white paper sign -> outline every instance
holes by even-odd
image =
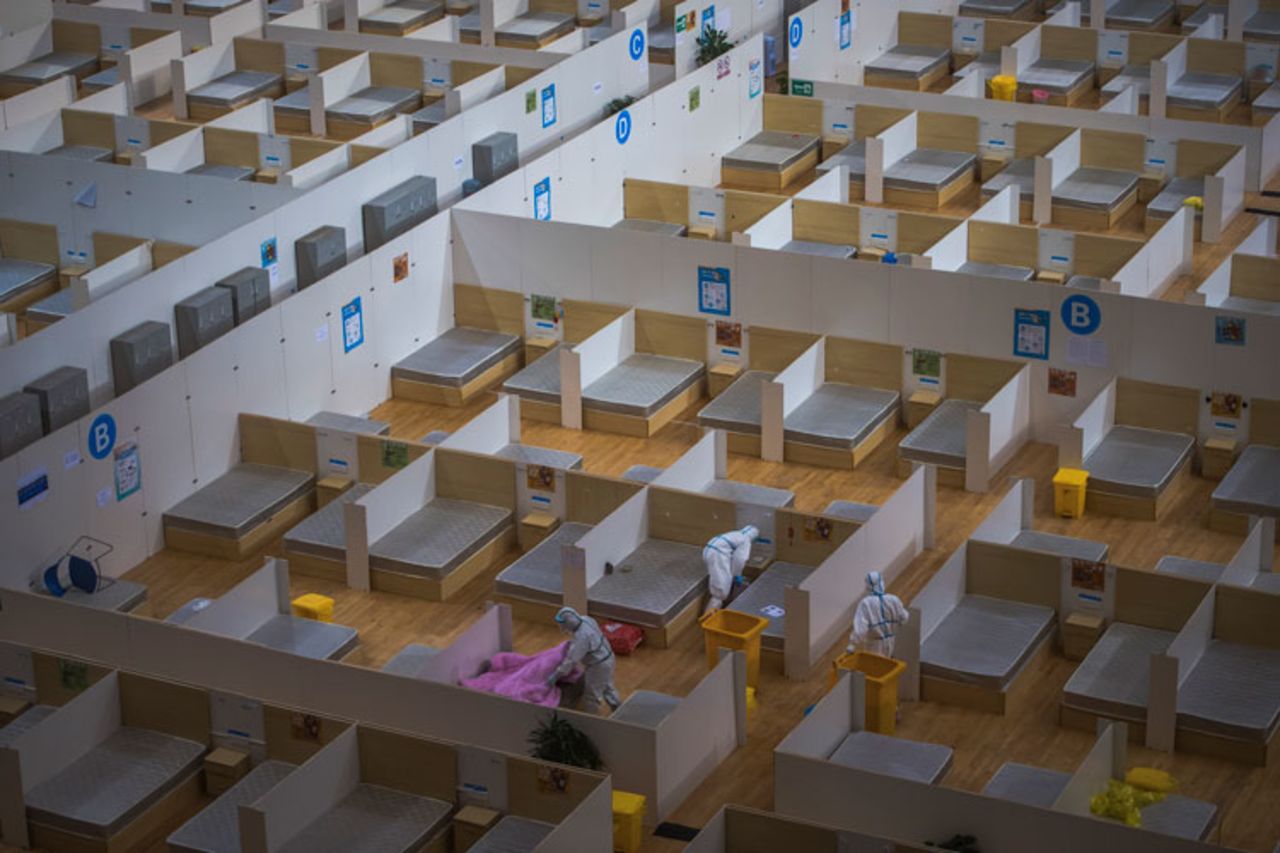
[[[1108,352],[1106,340],[1092,336],[1087,337],[1073,335],[1068,337],[1068,345],[1067,360],[1071,365],[1106,368],[1108,359]]]
[[[115,116],[114,126],[116,150],[121,152],[138,151],[151,147],[150,128],[149,120],[143,117],[128,115]]]
[[[264,134],[260,134],[258,148],[261,168],[278,170],[282,173],[289,171],[292,167],[291,158],[291,146],[287,138]]]
[[[286,41],[284,45],[285,59],[285,68],[291,70],[306,73],[316,73],[320,70],[317,55],[317,50],[315,46],[299,44],[291,41]]]
[[[1007,155],[1012,158],[1015,146],[1015,123],[1009,122],[1002,122],[986,118],[980,117],[980,147],[984,153]]]
[[[316,327],[314,334],[317,343],[321,343],[327,341],[328,337],[328,326],[326,324]]]
[[[1074,232],[1042,228],[1038,233],[1038,268],[1067,273],[1071,273],[1073,269],[1075,236]]]
[[[1255,42],[1245,42],[1246,52],[1246,79],[1260,81],[1274,81],[1276,77],[1277,67],[1280,67],[1280,45]]]
[[[452,85],[451,70],[451,61],[424,57],[422,61],[424,85],[428,88],[439,89],[446,89]]]
[[[265,722],[262,703],[257,700],[232,694],[214,691],[210,695],[211,727],[213,732],[256,741],[265,741]]]
[[[690,187],[688,193],[688,199],[687,222],[715,228],[717,237],[722,236],[725,222],[725,192],[709,188]]]
[[[1172,175],[1176,166],[1177,141],[1172,139],[1163,139],[1147,138],[1145,143],[1144,164],[1144,170],[1147,175],[1163,177]]]
[[[954,53],[966,55],[975,55],[981,53],[984,43],[984,30],[985,20],[981,18],[962,17],[958,16],[953,19],[952,48]]]
[[[849,105],[822,99],[824,132],[830,135],[851,138],[853,134],[853,108]]]
[[[860,240],[863,246],[883,249],[887,251],[897,251],[897,212],[889,209],[861,207],[860,212]]]
[[[1129,56],[1129,33],[1125,31],[1119,31],[1099,30],[1097,45],[1097,61],[1100,66],[1117,68],[1126,64]]]

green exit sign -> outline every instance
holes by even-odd
[[[812,97],[814,92],[812,81],[800,80],[793,79],[791,82],[791,94],[799,96]]]

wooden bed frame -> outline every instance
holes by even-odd
[[[1033,687],[1034,679],[1023,677],[1033,668],[1041,666],[1052,656],[1056,641],[1053,635],[1043,641],[1039,649],[1029,658],[1011,682],[1002,689],[995,689],[934,676],[920,675],[920,692],[921,700],[956,706],[1003,716],[1015,712],[1020,713],[1034,703],[1039,694]]]
[[[316,497],[314,489],[293,500],[241,537],[234,539],[178,527],[164,526],[164,545],[170,549],[233,561],[243,560],[273,541],[316,510]]]
[[[517,350],[484,371],[481,375],[459,387],[442,385],[400,377],[392,377],[392,397],[431,404],[458,407],[463,406],[479,395],[502,383],[521,368],[523,353]],[[522,399],[522,414],[528,414],[524,410],[525,403]]]
[[[703,377],[682,392],[652,415],[645,417],[591,409],[583,406],[582,413],[583,428],[631,436],[646,438],[651,437],[683,411],[705,396],[707,380]]]
[[[1051,207],[1051,225],[1101,231],[1110,230],[1115,224],[1132,210],[1137,203],[1137,188],[1111,210],[1099,210],[1087,209],[1054,203]]]
[[[927,90],[935,83],[951,72],[947,63],[943,63],[921,76],[914,78],[909,78],[902,75],[884,74],[868,69],[864,71],[864,85],[902,90],[923,92]]]
[[[1272,766],[1280,757],[1280,736],[1274,735],[1265,743],[1248,741],[1184,729],[1178,726],[1175,737],[1175,751],[1209,757],[1257,767]],[[1145,744],[1146,731],[1145,720],[1141,722],[1105,716],[1059,704],[1059,723],[1062,727],[1094,732],[1098,721],[1115,719],[1127,723],[1129,730],[1129,742],[1141,745]]]
[[[874,451],[895,428],[898,421],[897,417],[888,417],[854,448],[835,448],[800,442],[784,440],[784,461],[830,468],[855,469]]]
[[[939,209],[973,185],[976,181],[974,169],[972,168],[950,182],[934,190],[919,190],[895,188],[886,184],[883,188],[884,203],[888,204],[931,209]]]
[[[444,601],[452,597],[471,581],[495,566],[516,543],[516,530],[514,524],[508,524],[502,531],[443,579],[430,578],[370,567],[370,585],[372,590],[393,593],[435,601]]]
[[[1171,496],[1178,486],[1189,477],[1192,459],[1188,457],[1163,490],[1153,498],[1117,494],[1101,491],[1091,485],[1086,492],[1086,511],[1128,518],[1153,521],[1157,520],[1166,509],[1172,500]]]
[[[1221,123],[1225,123],[1230,115],[1243,101],[1242,93],[1238,92],[1221,105],[1213,108],[1198,108],[1175,105],[1166,105],[1166,118],[1174,119]]]
[[[817,166],[819,154],[818,149],[814,149],[786,168],[778,171],[737,168],[721,165],[721,186],[766,192],[780,192]]]

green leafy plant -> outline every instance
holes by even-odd
[[[604,115],[606,118],[619,112],[636,102],[636,98],[628,95],[612,99],[607,103],[604,109]]]
[[[698,50],[696,56],[696,64],[700,67],[706,65],[734,47],[734,43],[730,41],[727,32],[708,27],[696,39]]]
[[[784,70],[779,70],[774,78],[780,94],[785,95],[789,95],[789,77],[788,72]]]
[[[552,713],[550,717],[538,724],[528,737],[531,748],[531,756],[538,759],[591,770],[603,769],[603,763],[597,748],[590,738],[556,713]]]

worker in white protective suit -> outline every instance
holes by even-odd
[[[704,546],[703,557],[708,573],[710,596],[704,614],[720,609],[730,596],[735,578],[741,575],[746,564],[750,559],[752,543],[759,537],[759,531],[754,525],[748,525],[740,530],[731,531],[715,536]]]
[[[594,619],[580,614],[573,607],[562,607],[554,617],[563,632],[571,634],[564,659],[548,678],[548,684],[553,684],[570,673],[580,664],[583,668],[583,709],[590,713],[598,713],[602,698],[612,711],[618,708],[621,701],[614,684],[615,657],[610,645]]]
[[[884,583],[881,573],[872,571],[866,577],[867,592],[855,609],[852,628],[846,652],[852,652],[857,649],[892,658],[897,627],[908,622],[909,614],[903,603],[897,596],[885,592]]]

